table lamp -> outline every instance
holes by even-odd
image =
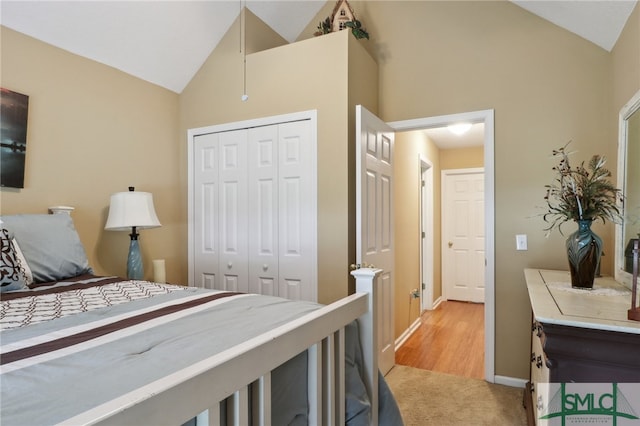
[[[127,262],[127,277],[130,279],[142,280],[144,275],[144,271],[138,241],[138,229],[147,229],[159,227],[161,226],[154,209],[152,194],[147,192],[136,192],[133,187],[129,187],[129,192],[121,192],[111,195],[109,212],[105,228],[105,230],[119,231],[127,231],[131,228],[131,233],[129,234],[131,238]]]

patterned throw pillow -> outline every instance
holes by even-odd
[[[15,238],[12,238],[11,242],[16,253],[17,258],[21,266],[21,271],[23,275],[26,285],[30,287],[34,281],[32,272]]]
[[[4,292],[22,289],[26,287],[26,284],[22,267],[15,250],[14,246],[7,230],[3,228],[0,231],[0,292]]]

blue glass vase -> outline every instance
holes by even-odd
[[[134,280],[143,280],[144,273],[141,255],[138,240],[131,238],[130,245],[127,262],[127,278]]]
[[[578,220],[578,229],[567,238],[566,243],[567,252],[570,270],[572,288],[592,289],[602,254],[602,239],[596,234],[591,229],[592,220]]]

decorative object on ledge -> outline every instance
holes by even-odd
[[[566,152],[567,145],[553,152],[553,156],[560,159],[558,165],[552,168],[558,174],[553,184],[546,185],[547,191],[545,198],[547,206],[547,212],[543,214],[543,219],[550,224],[545,230],[548,236],[555,227],[562,233],[561,227],[564,222],[571,220],[578,223],[578,229],[567,238],[566,246],[571,275],[572,288],[592,289],[602,254],[602,240],[590,228],[593,221],[600,219],[604,224],[607,219],[616,223],[622,220],[617,202],[622,198],[622,192],[610,183],[611,172],[605,168],[606,158],[594,154],[586,167],[583,161],[578,167],[571,167],[568,156],[573,152]]]
[[[634,239],[633,242],[632,281],[632,294],[631,307],[628,311],[628,319],[631,320],[640,321],[640,309],[637,305],[637,287],[639,262],[640,244],[640,239]]]
[[[72,211],[76,208],[73,207],[67,206],[53,206],[49,207],[50,214],[64,214],[71,215]]]
[[[144,276],[144,270],[139,247],[137,229],[149,229],[161,226],[156,214],[151,193],[134,191],[134,187],[129,187],[129,192],[122,192],[116,193],[111,196],[109,213],[105,228],[106,230],[121,231],[127,231],[131,228],[131,239],[127,263],[127,277],[130,279],[142,280]]]
[[[314,34],[314,36],[318,36],[343,30],[343,29],[350,28],[353,35],[358,39],[364,38],[369,39],[369,35],[365,28],[362,27],[362,23],[356,19],[354,11],[346,0],[338,0],[330,17],[328,17],[323,21],[318,24],[317,30]]]
[[[20,188],[24,188],[25,165],[26,159],[27,127],[28,110],[29,96],[12,91],[4,88],[0,88],[0,128],[2,129],[0,141],[0,186],[5,187]]]

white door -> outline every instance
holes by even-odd
[[[247,199],[247,129],[224,132],[219,134],[219,216],[219,265],[220,283],[216,288],[222,290],[248,292],[248,239],[247,222],[248,218]]]
[[[315,152],[312,136],[310,122],[306,120],[280,124],[278,128],[278,181],[279,275],[278,295],[289,299],[317,301],[317,272],[315,267],[317,255],[316,245],[309,243],[317,239],[317,223],[316,219],[317,201],[315,175]]]
[[[248,292],[247,279],[247,232],[246,228],[247,212],[246,189],[247,184],[246,169],[246,130],[235,131],[198,135],[194,141],[195,165],[194,182],[194,190],[197,194],[194,198],[194,218],[198,232],[194,233],[195,280],[194,285],[212,289]]]
[[[442,274],[444,295],[447,300],[457,300],[484,303],[485,284],[484,280],[485,272],[484,197],[484,169],[461,169],[459,170],[445,170],[442,174],[442,184],[443,268]]]
[[[393,239],[393,194],[392,187],[394,130],[359,104],[356,108],[356,141],[357,145],[356,170],[356,263],[366,267],[371,265],[384,271],[380,274],[382,293],[378,298],[379,321],[378,326],[378,342],[380,346],[379,367],[382,373],[386,374],[395,364],[394,331],[394,291],[393,276],[394,262]]]
[[[211,289],[218,289],[218,234],[219,230],[218,219],[218,193],[219,183],[218,176],[219,148],[218,144],[219,134],[203,134],[195,137],[193,144],[194,157],[193,164],[193,192],[198,195],[193,197],[193,206],[195,226],[198,232],[193,233],[193,253],[194,275],[193,286]]]
[[[278,158],[278,126],[261,126],[249,129],[248,140],[248,206],[249,212],[256,212],[249,215],[248,229],[250,237],[248,243],[250,260],[249,265],[249,292],[277,296],[278,292]]]

